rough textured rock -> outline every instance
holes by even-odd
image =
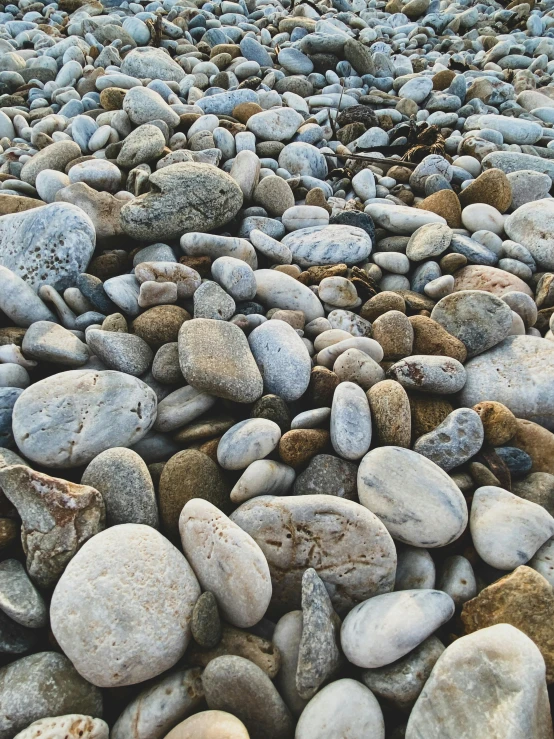
[[[334,608],[339,612],[373,595],[391,590],[394,584],[394,573],[396,566],[396,554],[392,540],[381,522],[365,508],[356,503],[331,496],[307,495],[292,498],[261,496],[246,502],[232,514],[231,519],[252,536],[264,552],[270,568],[273,587],[272,607],[281,612],[300,607],[302,574],[306,568],[313,567],[329,589]],[[337,535],[341,537],[339,546],[335,545]]]
[[[68,563],[84,543],[105,527],[105,507],[101,494],[92,487],[79,485],[43,474],[21,464],[0,469],[0,487],[17,510],[22,520],[22,545],[27,558],[27,570],[35,582],[42,587],[53,587]]]
[[[183,655],[190,639],[190,623],[193,607],[200,593],[200,588],[192,570],[183,555],[160,534],[150,527],[136,524],[125,524],[110,528],[90,540],[73,559],[56,588],[51,602],[51,626],[57,641],[79,671],[88,681],[101,687],[112,687],[135,684],[156,676],[173,666]],[[143,587],[137,589],[135,579],[138,574]],[[136,568],[137,561],[141,562],[140,573]]]
[[[406,732],[406,739],[457,739],[462,732],[468,736],[486,736],[492,739],[519,739],[525,737],[537,739],[549,739],[553,736],[548,697],[546,689],[544,660],[531,640],[518,630],[507,624],[499,624],[454,641],[440,656],[411,713]]]
[[[62,738],[67,739],[109,739],[109,726],[100,719],[77,714],[68,714],[70,715],[50,718],[39,719],[17,735],[14,739],[58,739]]]

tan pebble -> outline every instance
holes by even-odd
[[[451,190],[441,190],[427,197],[415,207],[432,212],[445,218],[447,225],[453,228],[460,228],[462,224],[461,221],[461,207],[457,195]]]
[[[365,319],[371,322],[375,321],[378,317],[390,311],[398,311],[402,313],[406,313],[406,304],[403,298],[394,292],[388,291],[384,291],[374,296],[363,305],[360,311],[360,316]]]
[[[414,440],[433,430],[442,423],[447,416],[454,410],[453,406],[446,400],[437,396],[427,396],[414,393],[410,393],[409,398],[412,422],[412,433]]]
[[[372,387],[367,393],[375,432],[380,446],[397,446],[410,449],[411,435],[411,412],[409,398],[404,388],[394,380],[383,380]]]
[[[282,436],[279,443],[279,454],[282,461],[294,468],[300,467],[308,462],[311,458],[325,449],[329,443],[330,435],[328,431],[321,429],[298,429],[289,431]]]
[[[209,710],[193,715],[178,725],[163,739],[249,739],[250,735],[242,722],[233,715],[223,711]]]
[[[467,351],[464,344],[458,339],[447,332],[440,324],[429,317],[424,315],[417,315],[409,318],[414,333],[413,346],[413,354],[418,355],[439,355],[452,357],[463,363],[467,357]]]
[[[277,271],[282,272],[296,279],[300,275],[301,271],[300,267],[296,265],[288,264],[284,264],[282,265],[277,265],[271,268]]]
[[[510,183],[506,175],[502,170],[493,168],[485,171],[481,174],[466,188],[460,192],[459,199],[462,209],[471,204],[482,203],[487,204],[497,209],[500,213],[504,213],[510,206],[512,199],[512,192]]]
[[[452,254],[447,254],[440,259],[439,265],[443,274],[454,274],[458,270],[466,266],[467,264],[467,257],[461,254],[451,253]]]
[[[518,277],[498,268],[481,265],[468,265],[454,273],[455,280],[453,292],[465,290],[481,290],[489,292],[500,297],[508,292],[517,291],[522,292],[532,297],[533,293],[529,286],[522,280]]]
[[[211,660],[224,655],[234,655],[248,659],[259,667],[272,679],[277,675],[281,665],[279,650],[269,640],[229,625],[223,624],[221,640],[216,647],[209,649],[204,649],[194,645],[189,650],[186,663],[205,668]]]
[[[533,462],[531,472],[546,472],[554,474],[554,434],[538,424],[532,422],[527,420],[517,419],[517,423],[516,434],[510,442],[511,445],[521,449],[531,456]]]
[[[231,115],[241,123],[245,123],[254,115],[263,112],[263,109],[257,103],[251,102],[245,102],[239,104],[234,108]]]
[[[513,413],[503,404],[495,401],[483,401],[472,408],[480,415],[483,426],[485,437],[485,441],[494,446],[501,446],[507,443],[514,435],[517,429],[517,420]]]
[[[327,368],[322,366],[317,366],[312,369],[308,391],[310,401],[314,407],[331,407],[334,392],[339,383],[339,379],[335,373]]]
[[[472,462],[470,465],[470,473],[475,483],[475,487],[494,486],[500,487],[501,483],[491,470],[482,463]]]
[[[183,323],[191,319],[191,315],[184,309],[178,306],[172,305],[159,305],[147,310],[134,320],[132,326],[134,333],[144,340],[150,345],[154,347],[158,347],[169,342],[173,342],[177,341],[179,330]]]
[[[394,360],[401,359],[412,354],[412,349],[414,338],[414,331],[409,319],[403,312],[396,310],[390,310],[380,316],[373,322],[372,329],[373,338],[380,344],[383,349],[385,360]]]

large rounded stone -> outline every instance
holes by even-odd
[[[363,458],[358,471],[358,491],[360,502],[380,518],[392,536],[402,542],[414,546],[430,548],[445,546],[458,538],[466,528],[468,517],[467,504],[461,492],[448,475],[429,459],[408,449],[390,446],[373,449]]]
[[[193,572],[183,555],[159,533],[150,527],[136,524],[126,524],[110,528],[88,541],[69,564],[55,590],[51,604],[51,627],[57,641],[83,677],[102,688],[136,684],[156,676],[173,666],[183,655],[190,639],[190,622],[194,605],[200,594],[200,588]]]
[[[544,660],[534,643],[519,630],[507,624],[499,624],[454,641],[440,656],[410,715],[406,732],[406,739],[458,739],[462,737],[486,737],[490,739],[551,739],[553,734],[548,695],[546,688]]]
[[[392,540],[381,522],[366,509],[354,502],[327,495],[307,495],[296,497],[260,496],[246,502],[232,514],[231,519],[251,535],[261,548],[269,564],[273,586],[272,604],[276,610],[283,612],[299,607],[301,600],[301,581],[304,570],[313,567],[327,586],[335,609],[343,612],[367,597],[392,590],[396,565],[396,554]]]
[[[69,714],[69,715],[39,719],[17,735],[14,739],[63,739],[97,739],[109,739],[109,726],[100,719],[78,714]]]
[[[259,622],[265,614],[271,598],[272,590],[269,568],[263,552],[253,538],[209,502],[201,499],[193,499],[184,506],[179,519],[179,528],[184,552],[194,570],[203,589],[211,592],[215,597],[220,610],[227,621],[238,627],[247,628]]]
[[[38,174],[44,170],[53,170],[63,172],[68,164],[73,160],[81,156],[81,150],[78,144],[73,141],[66,140],[53,143],[42,149],[29,159],[24,165],[21,171],[21,180],[35,187]]]
[[[125,233],[135,239],[152,242],[175,238],[187,232],[195,231],[208,232],[223,225],[232,219],[242,206],[243,194],[237,183],[226,173],[210,164],[191,162],[170,165],[154,172],[149,179],[151,191],[127,203],[121,210],[121,223]]]
[[[13,421],[13,432],[18,447],[26,457],[47,467],[76,467],[87,463],[102,452],[113,447],[130,446],[143,438],[153,425],[156,417],[157,400],[153,390],[139,379],[116,371],[74,370],[51,376],[32,385],[24,391],[14,406]]]
[[[535,422],[554,431],[554,396],[552,389],[554,378],[554,344],[548,340],[532,336],[510,336],[497,346],[485,353],[470,360],[466,365],[467,380],[460,396],[461,405],[471,407],[485,400],[500,402],[509,408],[516,417]]]
[[[532,297],[533,293],[529,286],[521,279],[515,275],[498,268],[484,265],[469,265],[458,270],[454,274],[455,279],[454,286],[454,292],[469,290],[482,290],[501,297],[506,293],[515,291],[522,292]]]
[[[249,739],[250,735],[242,722],[233,715],[224,711],[210,710],[195,714],[176,726],[170,733],[166,735],[165,739],[200,739],[223,739]]]
[[[42,718],[73,713],[78,713],[93,716],[102,716],[102,699],[101,692],[81,677],[68,659],[64,655],[54,652],[42,652],[20,659],[0,669],[0,739],[12,739],[18,731],[24,729],[31,723]]]
[[[529,251],[539,266],[544,270],[554,270],[554,205],[550,198],[524,204],[505,219],[504,230],[510,239],[525,246]]]
[[[148,47],[143,47],[132,51],[126,55],[121,66],[121,72],[126,75],[141,79],[155,79],[159,80],[179,82],[184,78],[185,74],[184,70],[169,55],[164,49]]]
[[[0,265],[6,267],[22,278],[36,291],[43,284],[50,285],[59,290],[74,286],[78,275],[85,271],[94,251],[96,240],[96,232],[92,221],[82,209],[69,203],[53,203],[48,205],[23,212],[0,217]]]

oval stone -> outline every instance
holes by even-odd
[[[217,458],[219,463],[224,469],[233,470],[243,470],[256,460],[262,459],[272,452],[277,446],[281,437],[281,431],[276,422],[263,418],[251,418],[240,422],[231,427],[222,437],[217,448]]]
[[[188,561],[168,540],[151,527],[137,524],[125,524],[108,529],[89,540],[71,561],[55,589],[51,604],[51,626],[57,642],[82,676],[98,687],[114,687],[139,683],[156,676],[173,666],[183,655],[190,639],[190,623],[194,605],[200,594],[200,588]]]
[[[73,370],[51,376],[32,385],[24,391],[14,406],[13,429],[15,440],[22,453],[28,458],[47,467],[68,468],[86,464],[103,451],[113,447],[128,447],[142,439],[151,428],[156,418],[157,400],[154,391],[139,379],[117,371]]]
[[[263,618],[271,599],[272,589],[269,567],[262,551],[253,538],[208,501],[194,498],[185,505],[180,517],[179,526],[183,550],[203,589],[213,593],[223,617],[234,626],[245,628],[253,626]]]
[[[389,446],[373,449],[363,458],[358,471],[358,493],[360,502],[379,517],[393,537],[404,543],[418,547],[433,548],[445,546],[460,537],[467,525],[468,517],[467,504],[460,490],[446,473],[430,460],[408,449]]]
[[[354,226],[340,225],[313,226],[296,230],[284,237],[281,243],[289,248],[293,256],[293,261],[303,267],[318,265],[344,263],[350,266],[368,259],[372,249],[371,237],[362,229]]]
[[[333,397],[331,413],[331,440],[334,450],[342,457],[349,460],[359,460],[367,451],[370,445],[372,428],[370,411],[367,396],[360,386],[352,382],[341,382],[336,389]]]
[[[272,605],[282,613],[299,607],[301,602],[301,581],[304,570],[312,566],[324,582],[336,610],[344,611],[368,597],[393,590],[396,565],[396,553],[393,542],[386,529],[376,516],[359,504],[333,496],[316,494],[294,497],[260,496],[246,502],[232,514],[231,519],[252,536],[262,549],[269,565],[273,587]]]

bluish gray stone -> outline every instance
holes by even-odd
[[[484,431],[480,416],[474,410],[467,408],[460,408],[449,414],[443,422],[430,432],[418,438],[414,446],[414,451],[430,459],[443,469],[448,471],[470,460],[481,448],[484,438]]]
[[[372,250],[372,242],[366,231],[357,227],[345,225],[329,225],[327,226],[315,226],[304,228],[294,231],[283,238],[282,242],[291,250],[294,262],[304,267],[326,264],[344,263],[348,265],[353,265],[367,260]]]
[[[10,447],[13,443],[12,422],[13,407],[23,391],[21,388],[11,388],[0,388],[0,446]]]

